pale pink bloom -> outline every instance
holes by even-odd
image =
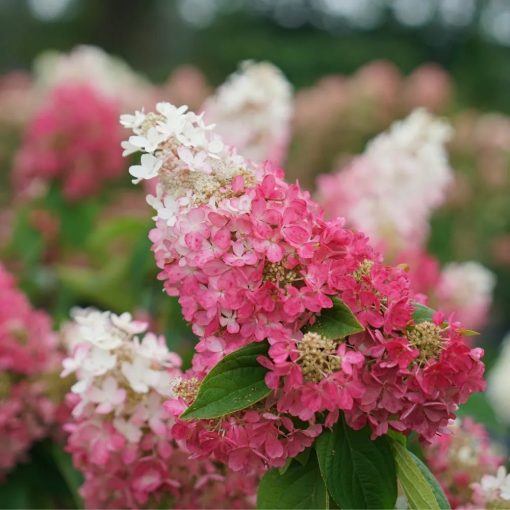
[[[125,400],[126,396],[126,391],[123,389],[118,387],[116,379],[112,377],[107,377],[99,388],[97,385],[90,388],[90,401],[98,404],[95,411],[100,414],[107,414],[111,412]]]

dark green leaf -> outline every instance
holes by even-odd
[[[427,321],[432,321],[433,315],[436,311],[422,304],[418,303],[413,304],[414,307],[413,318],[416,323],[419,323]]]
[[[317,318],[314,324],[306,327],[305,331],[317,333],[329,339],[340,339],[356,333],[362,332],[364,329],[347,305],[337,298],[333,298],[333,307],[321,310],[321,315]]]
[[[397,484],[395,464],[389,442],[386,437],[380,437],[375,440],[370,440],[370,431],[368,427],[357,431],[349,428],[342,417],[332,430],[325,431],[316,441],[315,445],[319,461],[320,469],[329,492],[331,496],[340,507],[353,509],[364,508],[394,508],[397,496]]]
[[[292,461],[289,467],[282,475],[278,469],[273,469],[266,473],[259,485],[257,499],[257,509],[326,509],[328,504],[328,497],[325,485],[320,473],[316,455],[312,454],[306,465],[302,465],[298,462]]]
[[[312,448],[310,447],[311,448],[307,448],[302,452],[295,457],[295,460],[302,465],[306,465],[309,462],[310,456],[312,452]]]
[[[79,489],[83,482],[83,478],[80,472],[78,472],[74,467],[70,455],[63,450],[58,444],[52,444],[52,452],[55,463],[63,479],[66,481],[67,487],[73,499],[76,508],[79,509],[83,508],[83,502],[79,494]]]
[[[216,365],[201,383],[195,402],[180,416],[183,420],[217,418],[244,409],[265,398],[271,391],[266,385],[264,380],[267,369],[261,366],[257,361],[258,356],[267,355],[268,343],[264,342],[250,344],[228,355]]]
[[[431,510],[446,509],[450,509],[449,504],[444,494],[437,481],[422,461],[408,450],[399,442],[393,440],[392,445],[395,457],[398,478],[408,501],[408,505],[410,509],[422,509],[426,508]]]

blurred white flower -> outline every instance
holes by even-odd
[[[279,163],[283,159],[288,141],[292,111],[292,88],[280,70],[268,62],[258,63],[247,61],[219,87],[215,95],[209,98],[203,106],[207,120],[215,124],[217,132],[226,143],[236,148],[239,153],[249,159],[260,162],[268,159]]]
[[[455,318],[469,328],[476,328],[484,326],[492,300],[492,296],[496,282],[495,275],[484,266],[474,261],[467,262],[447,264],[442,271],[436,292],[438,303],[437,307],[447,313],[454,312]]]
[[[46,51],[35,60],[34,71],[36,86],[41,90],[46,91],[62,83],[71,84],[87,84],[94,88],[102,94],[120,103],[123,109],[128,109],[145,104],[151,103],[155,93],[154,88],[149,81],[140,76],[123,61],[107,53],[99,47],[83,45],[73,48],[68,54],[55,51]],[[138,111],[135,115],[137,121],[141,118]],[[129,122],[128,118],[124,116],[124,121]]]
[[[502,341],[500,353],[495,363],[487,377],[488,384],[487,393],[495,412],[501,421],[510,426],[510,332]]]
[[[374,242],[383,244],[384,248],[393,251],[421,247],[426,237],[431,212],[444,201],[447,186],[452,181],[452,172],[449,166],[445,144],[451,138],[452,130],[447,123],[434,117],[421,108],[413,112],[405,119],[395,123],[385,132],[377,136],[367,147],[365,152],[335,174],[320,176],[318,181],[319,201],[329,217],[343,216],[355,228],[367,234]]]

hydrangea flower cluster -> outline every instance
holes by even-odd
[[[215,94],[206,101],[202,108],[205,112],[206,121],[217,124],[217,133],[221,135],[224,141],[238,150],[244,157],[260,162],[267,160],[281,162],[285,155],[290,135],[290,124],[292,113],[292,90],[290,84],[278,68],[267,62],[256,63],[247,60],[241,66],[239,71],[231,75]]]
[[[455,313],[455,317],[469,328],[477,328],[483,326],[486,322],[496,282],[495,275],[484,266],[474,261],[447,264],[442,270],[436,291],[436,298],[440,308],[447,313]]]
[[[121,122],[135,133],[123,144],[126,152],[142,151],[141,164],[130,168],[134,180],[157,179],[157,194],[147,198],[156,211],[156,228],[149,234],[166,293],[179,297],[185,319],[190,322],[199,339],[193,361],[193,376],[199,381],[219,359],[242,346],[267,339],[270,345],[268,355],[259,359],[268,370],[265,383],[274,391],[268,399],[252,409],[219,421],[176,424],[178,434],[196,455],[207,455],[228,462],[233,469],[240,469],[253,462],[278,467],[313,441],[325,417],[326,426],[333,425],[342,410],[353,429],[369,424],[374,437],[386,433],[390,428],[404,432],[416,431],[428,441],[448,424],[459,404],[484,387],[481,349],[470,349],[463,341],[460,324],[446,320],[442,313],[420,323],[412,320],[414,295],[405,272],[399,267],[386,267],[363,234],[346,228],[342,219],[325,221],[317,204],[297,186],[284,183],[281,170],[268,163],[259,166],[242,158],[225,145],[201,117],[166,103],[159,103],[155,113],[122,116]],[[334,305],[336,297],[346,304],[365,330],[339,341],[301,330]],[[169,409],[183,409],[194,399],[194,382],[168,404]],[[289,417],[296,417],[305,424],[299,429]]]
[[[17,155],[13,172],[14,186],[20,195],[38,194],[55,180],[60,181],[63,195],[70,201],[79,200],[98,193],[104,186],[106,182],[120,178],[124,167],[121,152],[118,147],[122,137],[122,131],[117,122],[119,107],[117,101],[101,96],[91,85],[60,85],[53,90],[32,120],[26,131],[23,143]]]
[[[0,265],[0,437],[0,479],[15,465],[24,458],[27,451],[33,443],[48,434],[50,426],[55,419],[58,403],[53,398],[51,379],[51,373],[58,368],[60,360],[57,348],[57,340],[51,329],[50,319],[44,312],[33,309],[25,296],[15,286],[14,278]]]
[[[425,457],[428,465],[436,477],[440,482],[452,508],[464,508],[473,503],[473,484],[480,481],[485,476],[495,475],[504,458],[491,442],[487,430],[481,425],[468,418],[458,419],[448,427],[448,433],[436,436],[432,444],[425,449]]]
[[[444,200],[446,190],[453,177],[448,162],[445,145],[453,132],[448,124],[435,118],[422,109],[417,109],[402,121],[394,123],[387,132],[381,134],[372,141],[362,155],[353,159],[350,164],[333,174],[320,176],[318,180],[319,200],[328,217],[344,216],[351,226],[363,232],[386,251],[392,253],[421,246],[428,230],[428,221],[432,210]]]
[[[121,315],[88,309],[74,311],[74,326],[65,328],[71,348],[70,356],[63,361],[63,377],[74,372],[77,380],[70,390],[69,401],[73,402],[72,419],[65,427],[68,433],[67,449],[72,455],[76,467],[82,471],[85,481],[80,491],[88,508],[153,508],[158,505],[176,508],[217,508],[228,501],[232,508],[246,508],[252,506],[256,479],[228,474],[210,461],[189,460],[189,453],[178,446],[171,432],[173,421],[163,404],[174,392],[181,379],[180,358],[168,350],[164,338],[146,332],[147,324],[133,320],[128,312]]]
[[[34,69],[35,85],[43,94],[63,85],[74,86],[79,85],[93,87],[100,96],[117,101],[125,108],[133,108],[137,105],[149,104],[155,95],[152,85],[120,59],[108,54],[98,46],[80,45],[65,53],[54,51],[47,51],[43,53],[36,59]]]

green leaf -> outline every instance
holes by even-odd
[[[336,340],[357,333],[362,332],[364,329],[347,305],[337,298],[333,298],[333,307],[322,310],[321,315],[317,318],[315,324],[305,327],[305,332],[314,332],[319,334],[326,338]]]
[[[269,344],[265,341],[258,343],[253,343],[238,350],[227,356],[216,365],[201,383],[195,402],[180,416],[184,420],[217,418],[246,408],[268,396],[271,391],[266,385],[264,381],[267,370],[257,362],[257,357],[267,354]]]
[[[320,473],[316,455],[311,455],[305,466],[294,460],[284,474],[280,474],[279,469],[273,469],[267,472],[260,482],[257,497],[257,509],[324,509],[328,507],[328,497],[326,488]]]
[[[397,497],[397,485],[396,470],[390,445],[387,437],[380,437],[375,440],[370,440],[370,431],[368,427],[357,431],[350,428],[342,417],[333,428],[322,433],[316,441],[315,446],[318,456],[320,469],[331,497],[342,508],[394,508]]]
[[[407,437],[403,434],[402,433],[395,430],[390,429],[387,433],[387,436],[396,441],[397,441],[403,445],[406,446],[407,442]]]
[[[414,307],[413,318],[416,323],[419,323],[427,321],[432,321],[433,314],[435,313],[435,310],[424,305],[419,303],[414,303],[413,305]]]
[[[302,465],[306,465],[309,462],[310,456],[312,452],[312,448],[310,447],[309,447],[295,457],[295,460]]]
[[[68,489],[73,499],[75,506],[75,508],[80,509],[84,507],[83,502],[79,493],[79,489],[83,482],[83,477],[80,472],[74,468],[70,455],[63,450],[58,444],[52,444],[52,454],[56,465],[62,477],[65,481]]]
[[[97,198],[74,202],[68,201],[63,195],[60,187],[56,184],[51,186],[44,200],[44,208],[48,210],[58,218],[60,223],[59,241],[62,245],[78,248],[82,248],[87,237],[96,225],[96,220],[100,207]]]
[[[395,456],[395,460],[397,468],[397,476],[408,501],[409,508],[418,510],[426,508],[431,510],[450,509],[450,506],[444,494],[437,481],[422,461],[408,450],[399,442],[393,441],[392,445]]]
[[[280,475],[285,474],[288,469],[293,462],[297,462],[303,466],[304,466],[309,462],[310,456],[314,448],[309,447],[295,457],[293,458],[288,458],[284,466],[278,468]]]

